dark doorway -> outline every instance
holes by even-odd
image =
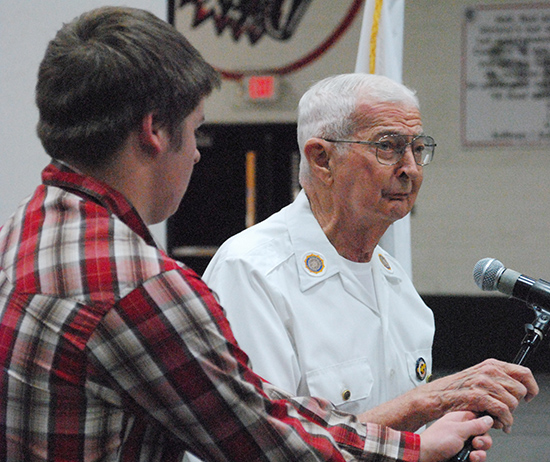
[[[170,254],[202,274],[217,247],[230,237],[244,229],[253,216],[255,222],[261,221],[291,202],[297,189],[297,175],[299,155],[296,139],[296,124],[256,124],[236,125],[213,124],[201,127],[198,142],[201,160],[196,166],[187,192],[176,214],[169,219],[167,225],[167,245]],[[255,205],[253,214],[249,213],[251,202]],[[254,174],[253,180],[246,175],[250,174]],[[253,190],[254,194],[252,201],[250,195]],[[251,182],[255,184],[255,188],[251,188]]]

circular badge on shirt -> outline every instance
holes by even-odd
[[[419,357],[416,362],[416,371],[415,369],[417,379],[421,381],[422,381],[426,378],[427,372],[427,365],[425,360],[421,357]]]
[[[323,256],[319,253],[307,252],[303,257],[304,266],[308,273],[315,276],[319,276],[323,274],[326,269],[325,260]]]
[[[390,264],[386,258],[382,254],[378,254],[379,259],[384,268],[390,272],[392,272],[392,268]]]

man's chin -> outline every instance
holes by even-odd
[[[402,201],[390,201],[391,208],[391,212],[390,214],[394,222],[403,218],[411,212],[412,208],[408,202]]]

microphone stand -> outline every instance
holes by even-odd
[[[524,365],[529,357],[534,353],[540,343],[545,337],[550,327],[550,311],[547,311],[537,306],[532,306],[536,314],[536,318],[532,324],[526,324],[525,327],[526,334],[523,339],[520,348],[513,361],[513,364]],[[473,437],[470,437],[466,442],[463,448],[459,453],[449,460],[451,462],[464,462],[468,461],[469,456],[473,448],[472,443]]]

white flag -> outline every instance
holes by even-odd
[[[372,73],[386,76],[398,82],[402,82],[403,37],[405,0],[367,0],[365,6],[362,26],[359,43],[355,72]],[[407,216],[391,225],[380,241],[380,245],[397,259],[412,279],[412,269],[410,223],[410,215]]]

